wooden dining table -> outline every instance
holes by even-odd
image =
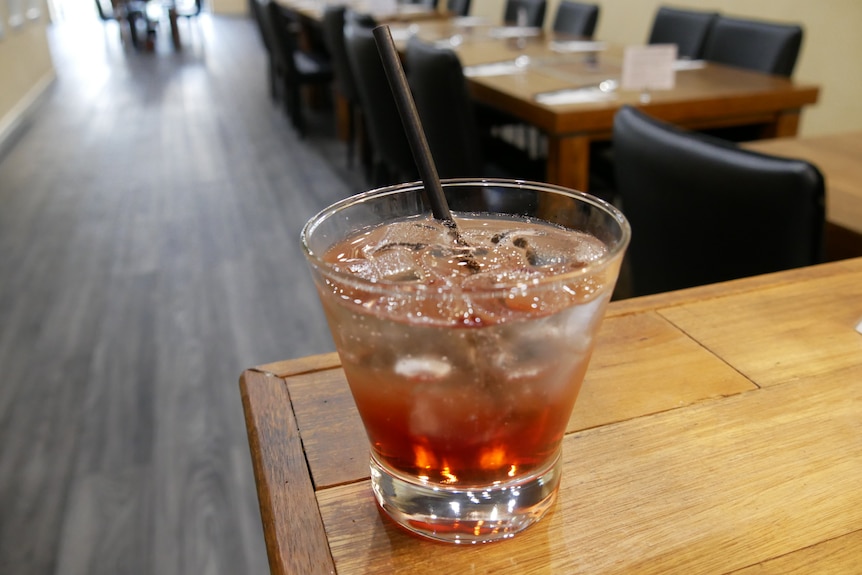
[[[556,503],[540,522],[507,541],[483,545],[446,545],[423,540],[400,529],[377,508],[370,488],[367,441],[336,353],[305,357],[250,368],[241,375],[240,385],[271,573],[662,573],[858,573],[862,547],[862,257],[611,303],[563,443],[563,478]]]
[[[610,140],[614,114],[624,104],[637,106],[652,116],[692,129],[748,125],[758,125],[761,138],[796,135],[803,107],[817,103],[820,88],[813,84],[707,62],[680,62],[673,89],[648,91],[616,89],[608,98],[565,104],[542,104],[536,98],[539,94],[580,87],[592,88],[605,80],[621,79],[625,46],[597,42],[594,49],[570,52],[566,47],[577,38],[543,30],[520,38],[493,32],[502,28],[498,25],[468,20],[469,25],[459,24],[463,19],[450,18],[390,25],[393,34],[403,38],[406,29],[421,39],[451,48],[457,53],[465,69],[483,64],[522,61],[527,65],[493,75],[480,75],[467,78],[471,94],[476,101],[507,113],[519,121],[534,126],[547,137],[546,181],[585,191],[589,188],[590,147],[593,142]]]

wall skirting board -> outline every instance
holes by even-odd
[[[4,117],[0,118],[0,158],[6,153],[26,124],[29,118],[38,110],[39,106],[56,80],[56,73],[52,69],[38,81]]]

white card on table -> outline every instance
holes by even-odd
[[[630,46],[625,48],[621,84],[622,90],[669,90],[675,87],[675,63],[677,55],[677,46],[673,44],[656,44],[644,46]]]

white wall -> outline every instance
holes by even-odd
[[[9,3],[0,1],[0,22],[2,22],[3,34],[0,40],[0,151],[6,140],[45,90],[49,87],[55,76],[53,65],[47,40],[46,27],[48,20],[47,10],[42,9],[39,18],[34,20],[26,19],[19,27],[13,28],[9,26]]]

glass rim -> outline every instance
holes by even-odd
[[[440,180],[444,188],[465,186],[496,187],[533,190],[553,193],[583,201],[605,211],[620,226],[621,236],[615,246],[607,246],[608,252],[601,257],[576,270],[544,276],[530,281],[531,288],[548,284],[552,285],[566,282],[604,269],[624,252],[630,242],[631,228],[627,219],[621,211],[610,203],[591,194],[554,184],[526,180],[495,178],[453,178]],[[420,283],[408,283],[389,280],[369,280],[339,269],[310,248],[308,239],[320,224],[343,209],[378,198],[405,192],[421,191],[424,187],[423,181],[412,181],[376,188],[346,197],[328,206],[311,217],[304,225],[300,234],[301,245],[307,260],[326,274],[337,278],[341,282],[360,286],[371,291],[386,291],[391,290],[425,292],[448,292],[452,289],[442,286],[430,286]],[[497,293],[521,288],[525,283],[523,279],[509,283],[502,283],[491,288],[485,287],[472,290],[459,287],[458,291]],[[537,221],[552,223],[537,217]],[[469,212],[479,214],[484,212]],[[429,208],[428,215],[432,216]]]

